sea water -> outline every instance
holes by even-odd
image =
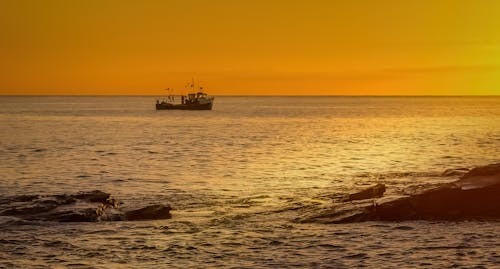
[[[16,222],[10,217],[0,217],[0,268],[177,268],[233,267],[240,268],[297,267],[302,268],[342,268],[347,267],[396,268],[493,267],[500,266],[500,221],[435,222],[421,221],[338,224],[301,223],[294,221],[302,215],[332,205],[332,199],[377,183],[386,183],[390,195],[412,185],[451,181],[457,178],[441,177],[443,170],[500,162],[500,97],[216,97],[213,111],[154,111],[155,97],[0,97],[0,196],[7,197],[23,194],[58,194],[101,189],[132,207],[161,203],[172,205],[172,219],[134,222],[63,223],[49,222]]]

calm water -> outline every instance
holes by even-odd
[[[438,176],[444,169],[482,165],[500,161],[500,97],[217,97],[213,111],[154,111],[155,97],[0,97],[0,195],[73,193],[79,191],[96,189],[108,192],[128,205],[138,206],[161,202],[171,204],[173,219],[159,221],[80,223],[28,223],[20,226],[0,218],[0,267],[31,268],[61,267],[80,268],[231,267],[308,267],[312,268],[373,267],[489,267],[500,266],[500,222],[413,222],[391,223],[373,222],[343,225],[301,224],[292,221],[301,215],[330,205],[332,195],[340,195],[379,182],[386,183],[390,194],[410,185],[454,180]]]

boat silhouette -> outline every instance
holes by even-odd
[[[198,85],[196,93],[195,89],[194,79],[186,88],[190,87],[193,92],[186,95],[177,95],[169,94],[166,99],[156,101],[156,110],[212,110],[214,99],[214,97],[207,94],[201,91],[203,88]],[[175,102],[176,97],[180,97],[180,103]],[[169,87],[168,91],[172,90]]]

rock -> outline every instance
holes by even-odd
[[[466,190],[449,185],[444,185],[441,187],[413,196],[406,197],[389,203],[383,203],[373,208],[372,215],[368,219],[397,221],[402,220],[454,220],[477,219],[489,219],[500,218],[500,183],[482,188],[478,188]]]
[[[500,184],[500,163],[498,164],[493,164],[481,167],[474,168],[469,172],[461,177],[460,179],[452,184],[459,187],[464,190],[487,187],[496,184]]]
[[[97,202],[106,203],[106,202],[110,196],[110,194],[97,190],[93,190],[95,191],[84,192],[80,192],[70,196],[72,197],[79,200],[83,200],[91,202]]]
[[[166,219],[171,218],[171,214],[170,213],[171,207],[168,205],[152,205],[143,208],[131,211],[125,212],[125,219],[130,221],[137,220],[147,220]]]
[[[417,220],[451,220],[456,221],[474,219],[484,220],[489,219],[500,219],[500,163],[476,168],[468,172],[455,182],[443,184],[413,194],[392,199],[382,199],[372,203],[361,203],[354,207],[344,204],[302,219],[299,221],[306,222],[339,223],[347,223],[365,221],[394,221]]]
[[[37,196],[36,198],[28,199],[23,199],[28,196],[23,196],[20,200],[15,197],[8,204],[7,208],[1,211],[0,215],[15,216],[27,215],[34,214],[38,214],[50,211],[62,205],[66,205],[74,203],[76,199],[66,196],[51,196],[45,197]],[[2,203],[2,207],[6,206]]]
[[[144,220],[163,219],[170,218],[170,206],[158,205],[152,205],[137,210],[127,211],[119,209],[121,202],[113,198],[107,193],[96,190],[88,192],[81,192],[70,195],[64,194],[40,196],[42,195],[21,195],[13,197],[0,198],[0,216],[14,216],[22,220],[27,220],[67,222],[84,222],[107,221],[134,220]]]
[[[318,212],[313,212],[302,216],[294,220],[301,223],[337,223],[356,222],[362,220],[357,220],[360,216],[364,216],[367,212],[367,208],[373,205],[373,200],[362,200],[358,201],[354,201],[347,203],[334,204],[331,208],[325,208]]]
[[[36,199],[40,197],[41,196],[35,195],[17,195],[19,196],[10,197],[6,197],[0,198],[0,204],[2,204],[12,202],[28,202]]]
[[[98,216],[95,209],[90,208],[86,208],[79,210],[73,210],[57,211],[42,215],[35,216],[27,219],[32,220],[45,220],[61,222],[94,222],[98,220]]]
[[[351,194],[350,194],[342,200],[344,202],[356,200],[362,200],[367,199],[378,198],[382,197],[386,189],[385,185],[381,183],[358,192]]]
[[[20,205],[12,207],[1,212],[1,215],[14,216],[24,215],[31,214],[36,214],[42,212],[46,212],[54,209],[58,207],[59,206],[56,201],[52,201],[48,200],[50,201],[45,201],[32,204],[32,203],[24,205]]]
[[[478,167],[474,168],[468,172],[468,173],[461,177],[462,179],[480,177],[489,177],[491,176],[496,177],[497,181],[498,179],[497,183],[500,183],[500,163],[495,163],[497,164],[491,164],[486,166]]]

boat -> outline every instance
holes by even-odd
[[[161,100],[156,100],[156,110],[212,110],[214,99],[214,97],[210,96],[204,92],[200,91],[204,88],[198,86],[197,92],[190,93],[186,95],[180,95],[180,103],[175,103],[176,95],[169,94],[166,99]],[[192,91],[195,89],[194,80],[192,81],[194,82],[185,87],[190,87]],[[171,90],[170,88],[166,90]]]

